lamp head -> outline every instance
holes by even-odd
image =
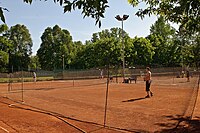
[[[120,15],[118,15],[115,17],[118,21],[122,21],[122,17],[121,19]]]
[[[123,15],[123,20],[124,20],[128,19],[129,15]]]

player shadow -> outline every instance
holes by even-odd
[[[133,102],[146,99],[145,97],[140,97],[142,98],[138,98],[126,100],[122,101],[123,102]]]

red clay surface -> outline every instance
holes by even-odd
[[[25,83],[21,84],[13,83],[9,89],[7,84],[0,84],[0,133],[12,132],[27,133],[27,132],[34,133],[48,132],[55,133],[68,133],[75,132],[73,133],[86,132],[98,133],[133,132],[171,132],[182,119],[190,116],[192,108],[188,110],[188,108],[191,103],[195,88],[194,86],[197,85],[197,78],[193,77],[190,82],[186,82],[185,78],[179,78],[160,77],[158,78],[154,77],[151,88],[154,93],[154,96],[150,98],[144,98],[146,94],[145,91],[145,84],[140,78],[137,83],[127,84],[117,83],[111,82],[108,87],[108,99],[106,119],[104,119],[106,91],[107,86],[106,83],[106,79],[66,81],[54,81],[31,83]],[[193,118],[199,122],[200,117],[199,110],[200,112],[199,98],[194,111]],[[18,101],[24,100],[23,104],[14,103],[11,99]],[[106,124],[107,128],[103,128],[104,121],[105,120]],[[15,105],[8,106],[13,103]]]

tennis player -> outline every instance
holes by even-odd
[[[146,74],[144,78],[144,81],[146,81],[146,88],[147,96],[144,98],[149,98],[153,96],[153,94],[150,90],[150,86],[152,81],[151,78],[151,72],[149,67],[147,67],[146,70]]]
[[[36,72],[33,72],[33,82],[34,80],[35,84],[37,79]]]

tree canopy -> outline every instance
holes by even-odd
[[[5,25],[0,25],[0,70],[4,70],[7,65],[8,65],[9,61],[9,53],[8,53],[11,48],[12,50],[12,45],[10,40],[6,37],[5,36],[5,35],[8,31],[8,26],[4,24]]]
[[[3,24],[4,25],[0,25],[0,62],[1,69],[3,69],[11,72],[11,68],[15,68],[16,71],[19,68],[28,68],[30,61],[30,57],[29,57],[32,53],[32,41],[30,33],[29,35],[29,31],[26,27],[26,26],[18,24],[14,26],[13,26],[9,29],[7,25]],[[10,68],[10,70],[8,70],[6,69],[9,68]]]
[[[139,5],[141,3],[145,3],[146,6],[142,9],[139,9],[136,15],[142,18],[147,15],[151,16],[152,15],[162,16],[167,20],[174,23],[180,24],[180,29],[185,28],[183,29],[187,31],[187,33],[191,34],[195,32],[196,31],[200,31],[200,1],[198,0],[128,0],[128,4],[129,3],[135,7]],[[108,2],[108,0],[71,0],[52,0],[56,3],[59,3],[63,8],[65,13],[66,12],[70,12],[73,10],[81,10],[83,15],[83,17],[90,17],[94,18],[99,25],[100,28],[101,26],[101,18],[103,18],[107,8],[109,7]],[[5,18],[4,16],[3,11],[7,10],[8,11],[5,7],[0,7],[0,17],[3,22],[5,22]],[[26,3],[27,3],[31,4],[33,0],[22,0]]]
[[[146,37],[135,37],[131,38],[127,33],[120,28],[105,29],[97,33],[93,33],[90,40],[88,40],[83,44],[82,42],[78,41],[73,42],[72,37],[67,29],[61,29],[57,24],[53,27],[47,27],[41,37],[41,43],[36,56],[31,56],[32,52],[32,39],[26,26],[18,24],[9,28],[7,25],[0,25],[0,64],[1,68],[0,71],[5,71],[12,68],[15,70],[28,69],[38,69],[40,68],[45,70],[68,69],[80,69],[103,68],[109,65],[117,69],[122,67],[123,59],[123,53],[124,51],[125,67],[127,68],[131,68],[139,66],[189,66],[194,66],[198,68],[200,65],[200,40],[199,32],[195,32],[194,34],[181,34],[178,32],[161,16],[150,28],[150,34]],[[122,37],[122,31],[124,36]]]
[[[144,18],[145,15],[147,15],[151,16],[152,14],[160,16],[162,16],[167,20],[174,23],[180,24],[180,28],[184,28],[189,34],[193,33],[196,31],[200,31],[200,1],[198,0],[128,0],[129,3],[133,5],[133,7],[135,7],[139,5],[141,3],[145,3],[146,5],[146,7],[142,9],[138,9],[140,10],[135,14],[138,16],[142,18]]]
[[[63,59],[64,57],[66,63],[64,64],[68,65],[71,63],[73,51],[72,40],[72,38],[69,32],[69,31],[62,29],[57,25],[56,24],[53,28],[47,27],[49,28],[46,28],[42,36],[41,37],[42,42],[39,49],[38,48],[37,54],[39,61],[41,65],[42,69],[49,70],[53,70],[54,68],[61,69],[62,69],[63,65]]]
[[[176,44],[178,43],[174,43],[174,39],[176,36],[176,30],[172,27],[165,21],[163,17],[159,17],[157,21],[151,26],[150,31],[150,35],[147,37],[150,41],[154,48],[154,51],[155,53],[153,57],[153,64],[165,65],[169,65],[175,63],[174,60],[174,58],[177,58],[177,54],[179,55],[177,52],[178,47],[180,47],[181,46]]]
[[[17,24],[17,25],[11,27],[9,31],[7,36],[12,43],[13,47],[14,48],[9,51],[10,64],[9,65],[14,67],[15,68],[24,68],[28,69],[28,68],[30,61],[30,56],[32,53],[32,47],[33,45],[30,33],[26,26],[24,25]]]

